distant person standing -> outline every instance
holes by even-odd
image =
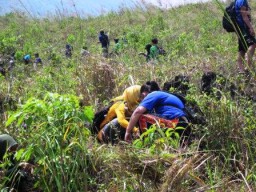
[[[150,60],[156,60],[158,57],[159,53],[159,49],[157,45],[158,45],[158,40],[159,39],[155,38],[153,40],[152,38],[150,50],[149,57]]]
[[[239,49],[237,64],[238,63],[239,72],[243,73],[247,70],[252,70],[252,59],[255,51],[256,45],[255,32],[253,26],[251,22],[251,14],[250,12],[251,10],[248,3],[248,0],[236,0],[235,3],[236,18],[239,29],[240,30],[237,30]],[[246,66],[244,66],[245,60],[245,56],[247,53],[247,62]]]
[[[108,55],[108,49],[110,44],[108,36],[105,34],[104,30],[101,30],[99,36],[99,42],[101,43],[102,49],[103,57],[107,57]]]
[[[67,58],[71,58],[72,56],[72,52],[73,48],[70,44],[66,44],[66,47],[65,54]]]
[[[36,70],[38,64],[42,64],[42,61],[40,57],[39,58],[39,53],[35,53],[34,57],[35,55],[35,59],[33,65],[34,69]]]

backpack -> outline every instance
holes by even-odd
[[[236,29],[236,16],[235,5],[236,1],[234,1],[230,3],[230,5],[225,8],[224,14],[222,20],[222,25],[224,29],[228,32],[234,32],[236,31],[235,27]]]
[[[161,47],[158,47],[159,53],[159,55],[161,55],[165,56],[166,55],[166,51]]]
[[[91,128],[91,133],[94,134],[98,134],[98,133],[100,130],[100,124],[102,123],[106,116],[109,110],[113,103],[111,102],[109,105],[96,112],[94,116]]]

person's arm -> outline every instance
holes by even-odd
[[[132,138],[131,137],[131,133],[133,129],[137,123],[142,114],[146,112],[147,109],[146,108],[142,106],[138,106],[133,113],[129,122],[128,126],[126,130],[125,139],[125,141],[130,142]]]
[[[250,34],[253,36],[255,36],[255,32],[252,25],[250,20],[249,17],[250,12],[246,10],[246,7],[242,6],[240,10],[243,20],[248,28],[249,28]]]
[[[127,119],[125,118],[127,117],[125,111],[125,104],[123,103],[115,110],[118,122],[122,127],[126,129],[127,128],[129,123]],[[132,129],[133,133],[137,133],[138,129],[139,128],[134,127],[133,131]]]

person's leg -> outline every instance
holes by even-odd
[[[247,30],[249,29],[241,29],[241,31],[239,37],[239,49],[238,60],[238,64],[239,70],[244,72],[246,70],[244,69],[252,70],[252,64],[253,56],[255,51],[256,45],[256,41],[255,37],[251,36],[249,31]],[[245,56],[246,54],[246,58],[247,62],[245,62]]]
[[[243,51],[239,51],[238,54],[237,62],[238,66],[239,72],[244,72],[245,70],[244,64],[245,62],[245,52]]]
[[[244,72],[245,70],[245,54],[247,49],[247,45],[244,39],[243,40],[243,36],[242,34],[239,38],[238,36],[238,52],[237,63],[239,72]]]
[[[253,57],[255,50],[256,46],[255,42],[254,44],[250,45],[247,52],[247,60],[248,66],[247,66],[249,70],[252,70],[253,69],[252,62]]]
[[[110,125],[109,136],[109,140],[111,143],[113,145],[117,143],[119,139],[122,140],[124,140],[124,135],[122,139],[121,132],[122,130],[120,129],[122,129],[126,130],[118,123],[118,119],[116,118],[114,119],[109,123]]]

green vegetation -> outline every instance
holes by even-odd
[[[22,145],[16,159],[36,162],[35,174],[40,177],[37,184],[44,191],[188,191],[254,191],[256,187],[256,173],[255,169],[256,147],[256,104],[250,98],[256,95],[255,70],[250,80],[236,73],[237,36],[226,33],[221,25],[222,11],[220,7],[221,3],[211,2],[212,3],[191,4],[173,9],[165,10],[145,5],[144,9],[139,6],[132,11],[124,8],[117,13],[113,12],[94,18],[66,17],[61,14],[51,18],[39,19],[29,17],[21,13],[13,13],[0,17],[0,51],[2,60],[16,50],[16,67],[4,77],[0,75],[0,91],[1,133],[9,133]],[[133,84],[142,84],[148,80],[155,80],[162,86],[164,82],[174,78],[178,74],[191,76],[189,99],[197,101],[208,119],[205,126],[197,125],[193,126],[194,139],[192,144],[186,149],[179,147],[178,137],[169,138],[174,132],[164,132],[156,126],[144,133],[149,136],[146,140],[137,139],[132,146],[124,143],[117,146],[100,145],[90,133],[89,128],[94,112],[110,99],[121,94],[124,89]],[[206,71],[214,71],[223,75],[237,86],[244,95],[232,100],[228,92],[223,91],[221,100],[202,94],[199,88],[201,75]],[[100,29],[104,29],[108,34],[113,48],[113,38],[122,38],[125,33],[128,44],[124,46],[120,55],[106,59],[102,58],[97,36]],[[159,38],[159,43],[167,52],[166,57],[161,57],[156,65],[145,63],[145,59],[137,54],[155,37]],[[44,62],[34,70],[32,64],[26,66],[22,61],[22,56],[29,53],[33,56],[37,51]],[[70,43],[74,47],[72,59],[66,59],[64,52],[66,43]],[[80,50],[85,44],[92,55],[83,59],[80,55]],[[253,17],[256,18],[256,2],[251,2]]]

